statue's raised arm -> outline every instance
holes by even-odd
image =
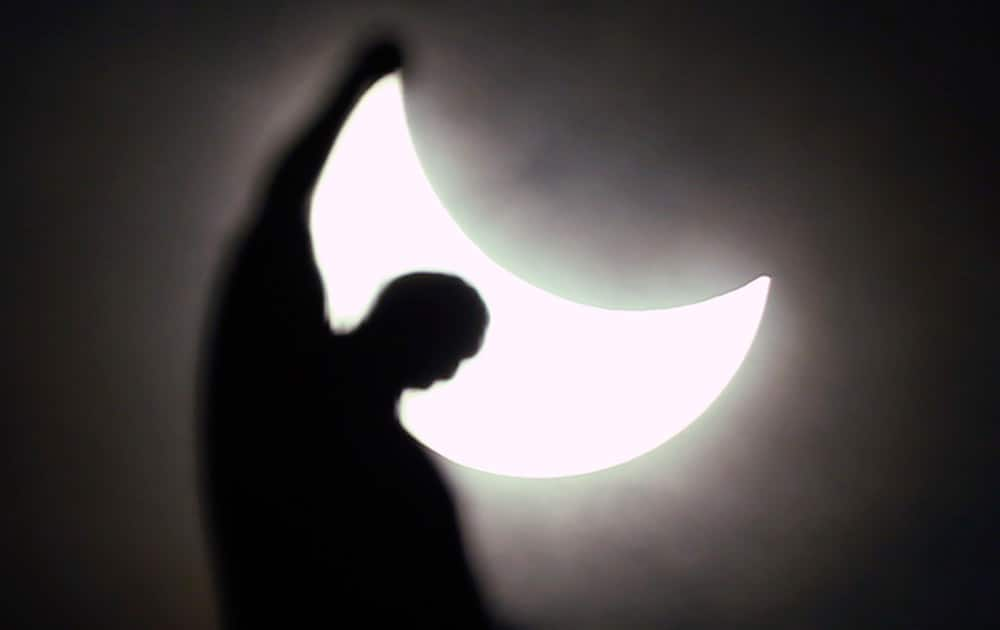
[[[324,290],[313,252],[309,226],[310,201],[318,178],[342,124],[358,99],[373,82],[401,66],[401,54],[394,44],[380,43],[365,50],[345,78],[331,86],[329,95],[314,118],[280,155],[266,177],[255,212],[249,219],[246,231],[242,232],[224,277],[216,332],[218,347],[215,352],[239,354],[253,347],[253,352],[291,352],[294,357],[318,349],[331,335],[326,315]]]
[[[303,567],[299,536],[310,461],[307,446],[318,439],[309,429],[321,428],[325,419],[319,398],[332,353],[334,336],[327,321],[324,290],[313,252],[309,224],[309,207],[313,189],[337,134],[352,105],[370,83],[401,65],[396,47],[382,44],[369,48],[344,80],[331,85],[331,95],[304,129],[281,153],[260,184],[255,207],[235,239],[220,274],[209,333],[203,388],[204,420],[200,437],[203,495],[214,565],[220,589],[222,625],[229,630],[263,627],[305,627],[290,620],[297,614],[306,615],[307,607],[290,603],[320,599],[302,593],[330,587]],[[297,574],[299,581],[286,578]]]
[[[398,46],[390,43],[379,43],[364,51],[359,62],[352,65],[352,71],[343,81],[333,86],[333,91],[312,124],[305,128],[299,136],[280,157],[267,189],[263,220],[289,218],[285,212],[291,212],[299,222],[307,221],[309,201],[317,180],[339,131],[357,101],[377,79],[400,68],[402,59]]]

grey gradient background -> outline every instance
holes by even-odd
[[[757,343],[731,386],[695,425],[653,453],[612,471],[564,480],[529,481],[500,478],[442,464],[459,495],[477,569],[498,612],[525,628],[793,628],[986,627],[997,621],[997,377],[998,361],[995,187],[994,54],[985,17],[959,5],[871,6],[861,11],[801,2],[780,9],[557,3],[152,3],[37,3],[4,19],[4,229],[0,232],[3,350],[0,451],[0,628],[213,628],[214,603],[198,512],[194,444],[200,354],[222,256],[253,201],[255,183],[369,34],[388,25],[401,34],[414,62],[406,89],[412,131],[431,178],[458,221],[490,255],[535,283],[580,301],[619,307],[664,307],[716,295],[766,272],[775,282]]]

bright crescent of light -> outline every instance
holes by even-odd
[[[452,273],[465,279],[479,290],[490,310],[491,320],[480,354],[463,364],[453,379],[424,391],[406,391],[399,406],[403,424],[420,442],[454,462],[493,473],[526,477],[555,477],[587,473],[623,463],[657,447],[692,423],[724,389],[747,354],[761,319],[770,281],[763,276],[728,294],[696,304],[664,310],[611,310],[572,302],[538,288],[503,269],[479,249],[455,223],[428,182],[411,140],[404,109],[401,79],[398,72],[379,79],[359,101],[341,131],[314,194],[311,223],[315,253],[327,292],[331,322],[336,332],[349,332],[365,315],[381,288],[394,277],[416,270]]]

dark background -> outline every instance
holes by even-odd
[[[954,3],[843,8],[833,3],[790,3],[780,9],[557,3],[237,3],[36,3],[3,19],[3,278],[0,467],[0,627],[210,628],[216,618],[197,505],[194,444],[199,363],[220,261],[253,200],[255,182],[370,33],[389,27],[401,34],[413,61],[406,92],[413,133],[432,180],[456,218],[491,255],[530,280],[580,301],[622,307],[663,307],[715,295],[767,272],[774,286],[758,339],[734,382],[699,422],[655,452],[611,471],[558,481],[514,481],[442,464],[461,500],[473,556],[496,609],[527,628],[786,628],[991,627],[997,623],[998,551],[997,301],[994,93],[997,58],[985,13]]]

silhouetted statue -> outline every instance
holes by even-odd
[[[467,564],[452,498],[425,451],[400,426],[395,408],[404,387],[423,387],[453,374],[459,362],[477,351],[489,316],[476,291],[456,277],[415,273],[396,280],[384,289],[369,317],[351,335],[335,336],[329,328],[322,284],[314,260],[308,226],[308,207],[313,187],[337,133],[355,101],[374,80],[400,66],[399,52],[392,45],[371,48],[333,101],[281,159],[264,193],[261,208],[237,246],[220,293],[207,365],[205,426],[202,435],[204,498],[224,628],[482,628],[490,624]]]
[[[322,446],[317,445],[314,476],[330,500],[329,521],[317,521],[317,527],[344,537],[344,557],[356,573],[342,587],[351,599],[377,611],[371,621],[412,624],[419,619],[433,627],[477,628],[486,625],[482,604],[467,567],[453,501],[424,449],[402,428],[395,409],[403,388],[426,388],[438,380],[452,377],[461,360],[477,353],[489,315],[477,292],[456,277],[431,274],[411,274],[396,280],[384,290],[366,321],[340,342],[339,361],[330,367],[335,386],[327,390],[338,422],[330,426],[337,433],[331,441],[343,449],[335,463],[324,459]],[[341,508],[349,505],[350,520],[344,520]],[[377,610],[389,604],[394,610]],[[337,474],[329,476],[331,466]]]

